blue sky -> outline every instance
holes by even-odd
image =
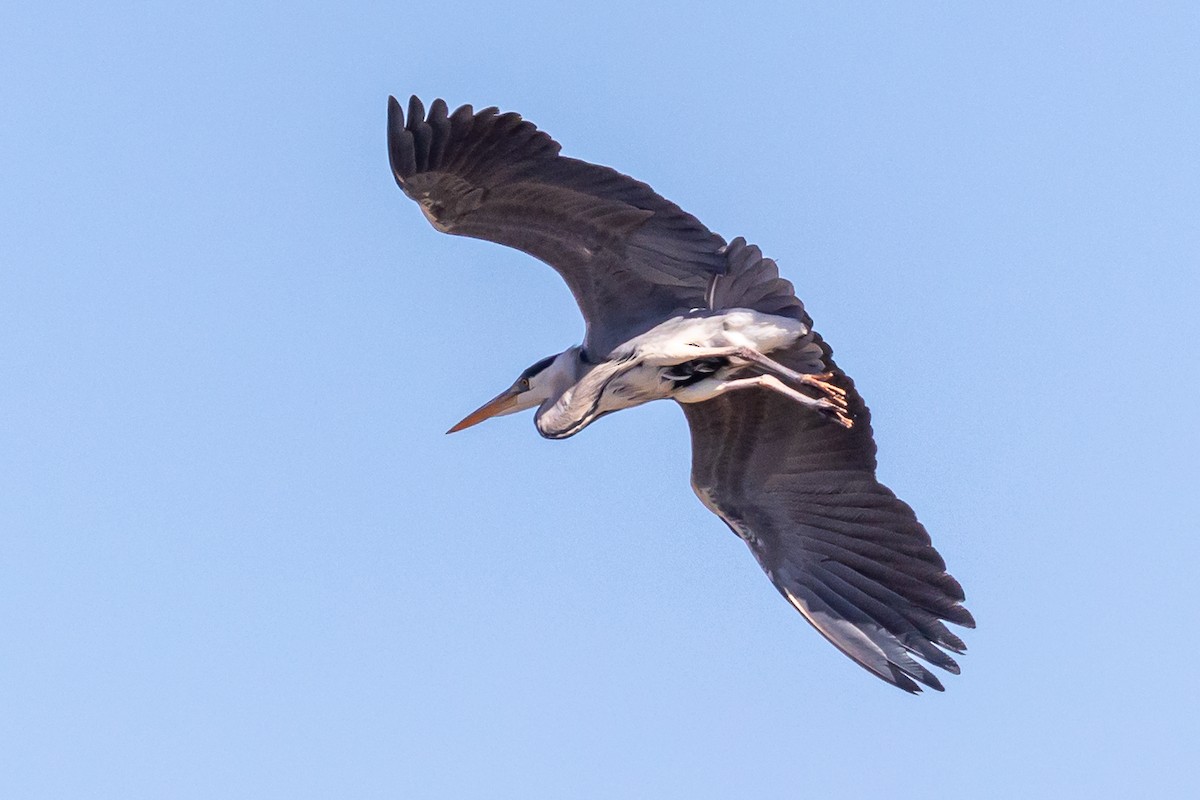
[[[0,11],[0,674],[0,795],[27,798],[855,797],[1176,796],[1193,784],[1200,715],[1197,685],[1197,356],[1200,247],[1200,14],[1192,4],[895,4],[594,4],[299,4],[287,10],[209,2],[185,4],[44,3]],[[527,417],[506,418],[449,438],[441,432],[533,361],[579,340],[583,326],[566,290],[546,266],[491,244],[437,235],[392,183],[384,146],[385,97],[412,93],[523,112],[576,155],[639,176],[729,238],[742,234],[776,259],[873,408],[883,479],[916,508],[965,590],[979,625],[947,693],[912,698],[871,678],[823,642],[777,595],[741,543],[691,495],[683,415],[667,402],[615,415],[565,443],[540,440]]]

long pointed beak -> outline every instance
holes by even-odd
[[[518,401],[519,393],[512,389],[508,389],[503,392],[470,414],[448,430],[447,434],[454,433],[476,425],[488,419],[505,413],[513,409]]]

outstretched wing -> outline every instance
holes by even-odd
[[[559,155],[560,145],[515,113],[500,114],[494,107],[477,112],[465,105],[450,114],[444,100],[435,100],[426,116],[423,104],[415,97],[410,100],[407,118],[395,98],[389,98],[388,140],[391,169],[400,188],[419,204],[434,227],[445,232],[493,241],[524,251],[548,263],[563,275],[587,322],[586,351],[596,359],[605,356],[612,348],[675,314],[703,306],[712,276],[725,270],[724,241],[697,220],[641,183],[612,169]]]
[[[829,641],[873,674],[909,692],[920,692],[919,683],[941,691],[943,685],[917,658],[957,674],[960,668],[945,651],[964,652],[965,645],[942,621],[974,628],[974,619],[961,604],[965,596],[910,507],[875,478],[876,461],[869,412],[853,384],[834,364],[829,347],[814,332],[785,352],[773,351],[770,356],[799,371],[832,371],[834,383],[847,391],[852,427],[847,429],[776,393],[756,388],[735,391],[702,403],[683,406],[692,432],[692,485],[700,499],[744,539],[780,593]],[[774,264],[751,247],[731,263],[731,273],[716,284],[724,304],[786,303],[792,287],[778,279]],[[811,326],[811,320],[797,301],[786,311]]]

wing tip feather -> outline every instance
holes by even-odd
[[[399,102],[394,96],[389,96],[388,107],[388,120],[387,131],[389,159],[390,166],[397,184],[403,189],[405,180],[416,171],[415,151],[411,132],[406,128],[404,111]]]

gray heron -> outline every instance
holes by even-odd
[[[414,95],[405,110],[389,97],[388,148],[393,177],[438,231],[506,244],[548,263],[565,279],[586,320],[585,342],[532,364],[508,388],[449,430],[455,432],[490,418],[535,408],[535,426],[545,438],[571,437],[604,414],[659,399],[675,399],[684,410],[692,440],[691,484],[699,499],[745,542],[775,587],[828,641],[871,673],[910,693],[944,687],[922,661],[958,675],[951,653],[963,653],[966,645],[944,623],[975,627],[961,589],[910,507],[876,479],[876,451],[867,408],[850,378],[838,368],[789,281],[780,278],[776,264],[740,237],[728,242],[645,184],[609,168],[560,155],[560,144],[517,114],[462,106],[452,113],[440,98],[428,108]]]

